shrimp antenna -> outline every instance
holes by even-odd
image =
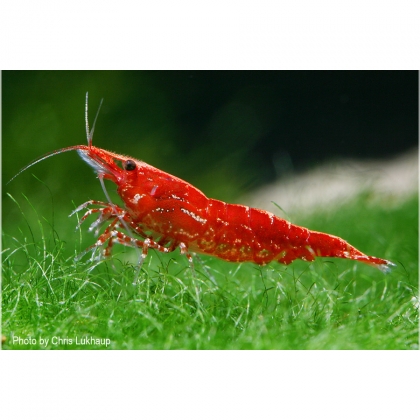
[[[86,93],[85,110],[85,115],[86,133],[88,146],[91,148],[93,135],[97,119],[103,102],[103,97],[101,100],[95,117],[93,125],[91,130],[89,129],[88,114],[88,92]]]
[[[89,136],[90,132],[89,128],[88,113],[88,92],[86,92],[85,109],[85,120],[86,130],[86,134],[88,145],[89,146],[91,146],[91,144],[89,144]]]
[[[64,152],[75,150],[83,150],[88,148],[85,146],[81,146],[77,145],[75,146],[71,146],[56,150],[57,151],[50,152],[34,160],[27,165],[21,169],[20,169],[18,173],[11,178],[6,184],[7,185],[16,178],[16,177],[29,168],[42,161],[52,156],[63,153]]]

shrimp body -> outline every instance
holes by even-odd
[[[120,155],[92,146],[75,146],[82,158],[96,170],[99,176],[112,181],[117,185],[117,191],[125,206],[123,211],[125,220],[144,239],[148,239],[148,246],[169,252],[179,246],[184,253],[190,251],[212,255],[228,261],[237,262],[247,261],[263,265],[275,260],[286,265],[299,258],[306,261],[312,261],[317,257],[334,257],[352,259],[372,265],[384,271],[393,263],[383,259],[365,255],[339,237],[311,230],[295,225],[266,211],[241,205],[231,204],[206,197],[200,190],[183,180],[136,159]],[[140,245],[119,236],[116,232],[102,238],[103,241],[115,237],[118,242],[131,246]]]

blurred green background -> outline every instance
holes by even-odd
[[[75,206],[90,199],[104,200],[104,196],[92,170],[73,152],[55,156],[32,167],[7,185],[4,184],[17,173],[21,167],[45,153],[67,146],[86,143],[84,116],[85,93],[89,91],[89,112],[92,125],[101,97],[104,101],[96,126],[93,143],[99,147],[137,158],[186,180],[201,189],[207,196],[231,202],[264,184],[335,157],[379,157],[392,156],[418,144],[418,73],[414,71],[399,72],[328,72],[168,71],[4,71],[2,75],[2,133],[3,231],[13,236],[17,230],[34,229],[38,216],[45,217],[62,240],[73,233],[76,221],[66,218]],[[17,205],[8,197],[7,193],[12,194],[22,207],[27,223]],[[33,207],[21,195],[26,195]],[[108,183],[109,190],[116,189]]]

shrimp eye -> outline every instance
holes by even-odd
[[[134,170],[136,167],[136,163],[132,160],[128,160],[124,162],[123,167],[125,170],[130,171]]]

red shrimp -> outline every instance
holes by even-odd
[[[336,257],[360,261],[386,272],[395,264],[384,259],[366,255],[339,237],[311,230],[293,224],[267,211],[241,205],[231,204],[207,197],[200,190],[183,180],[143,162],[130,157],[110,152],[92,145],[93,128],[90,132],[87,120],[87,96],[86,98],[86,125],[88,146],[79,145],[63,148],[45,155],[23,168],[16,176],[31,166],[51,156],[68,151],[76,150],[85,162],[95,170],[104,189],[108,202],[90,200],[78,207],[72,214],[89,207],[81,219],[79,225],[91,214],[98,214],[98,218],[88,230],[95,230],[97,235],[104,224],[108,225],[95,243],[83,253],[103,247],[103,256],[109,256],[114,243],[142,249],[141,263],[146,256],[149,248],[153,248],[163,252],[171,252],[178,248],[192,262],[190,251],[215,256],[227,261],[236,262],[251,262],[261,265],[276,261],[286,265],[299,258],[305,261],[312,261],[317,257]],[[118,193],[124,204],[124,208],[112,203],[104,187],[103,179],[116,183]]]

